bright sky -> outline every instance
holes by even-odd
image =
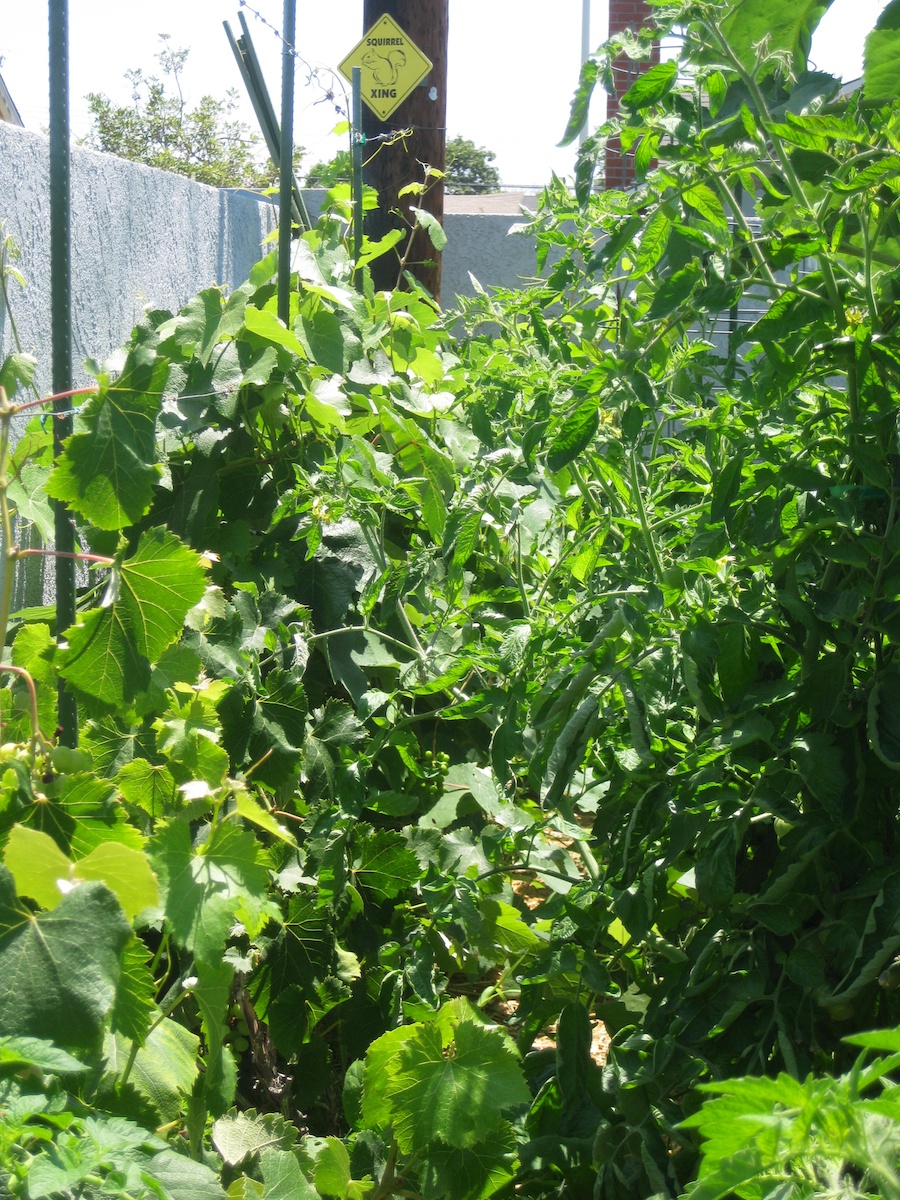
[[[553,171],[571,176],[575,149],[555,149],[565,125],[579,70],[583,0],[450,0],[448,134],[464,136],[493,151],[504,185],[542,185]],[[71,117],[74,136],[84,136],[89,123],[84,94],[95,90],[125,104],[131,92],[123,72],[140,66],[147,75],[157,70],[158,34],[170,33],[172,46],[191,49],[183,80],[189,105],[208,92],[220,98],[229,87],[239,89],[242,101],[239,117],[257,127],[221,23],[227,19],[238,37],[239,0],[69,0]],[[48,124],[47,0],[5,1],[0,19],[0,72],[27,128],[38,131]],[[362,0],[298,0],[298,50],[313,67],[334,68],[362,36]],[[813,42],[815,65],[851,80],[861,74],[863,41],[886,0],[835,0]],[[305,86],[306,72],[298,62],[295,137],[308,151],[308,163],[328,157],[347,143],[329,135],[338,119],[320,84]],[[281,45],[275,34],[244,8],[276,112],[280,114]],[[591,46],[599,44],[607,34],[607,0],[591,0]],[[283,13],[282,0],[251,0],[260,15],[280,29]],[[594,125],[603,118],[602,101],[592,115]]]

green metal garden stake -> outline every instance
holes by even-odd
[[[292,224],[293,148],[294,68],[294,48],[296,32],[296,0],[285,0],[282,52],[282,103],[279,217],[278,300],[278,316],[285,324],[289,325]]]
[[[353,254],[354,264],[358,264],[361,252],[363,231],[363,215],[362,196],[363,192],[362,173],[362,152],[364,137],[362,130],[361,68],[355,65],[352,69],[352,103],[351,166],[353,212]],[[357,265],[355,269],[355,282],[358,290],[362,290],[363,279]]]
[[[49,0],[50,114],[49,156],[50,176],[50,241],[52,372],[53,390],[55,394],[70,392],[72,387],[71,305],[70,159],[69,140],[68,0]],[[54,501],[55,543],[56,629],[58,638],[75,622],[75,561],[69,557],[76,547],[74,526],[64,502]],[[61,743],[75,748],[78,738],[78,717],[76,700],[60,679],[58,686],[58,705]],[[72,434],[72,416],[54,416],[54,458],[60,454],[63,440]],[[71,410],[71,398],[54,402],[54,413]]]

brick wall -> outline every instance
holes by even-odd
[[[650,9],[645,0],[610,0],[609,13],[609,37],[627,28],[636,29],[649,21]],[[651,62],[636,63],[623,56],[614,62],[615,95],[609,96],[607,103],[607,115],[610,119],[618,113],[619,100],[627,91],[640,71],[644,70],[658,60],[658,45]],[[633,151],[623,156],[618,139],[609,141],[606,152],[606,187],[626,187],[634,180]]]

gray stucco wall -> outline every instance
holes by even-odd
[[[446,213],[443,224],[449,241],[442,255],[442,274],[441,291],[445,307],[451,305],[454,297],[475,295],[469,272],[487,289],[491,287],[518,288],[529,285],[537,277],[536,248],[534,239],[518,234],[509,235],[509,230],[525,220],[523,216]]]
[[[240,285],[261,255],[261,241],[274,226],[273,208],[249,193],[222,191],[176,176],[81,148],[74,148],[71,166],[73,358],[77,383],[84,378],[79,366],[87,355],[102,360],[124,341],[146,305],[177,311],[197,290],[215,283],[231,289]],[[28,283],[25,292],[13,282],[10,293],[22,347],[39,357],[39,385],[49,387],[50,321],[48,139],[0,121],[0,220],[22,250],[17,266]],[[0,307],[0,357],[12,350],[12,335],[6,314]]]
[[[72,153],[72,270],[74,383],[86,381],[80,364],[89,356],[101,361],[124,342],[146,305],[177,311],[197,291],[214,283],[231,290],[241,285],[263,252],[261,242],[276,225],[272,201],[243,191],[221,190],[77,146]],[[0,121],[0,220],[22,250],[18,266],[28,285],[24,291],[13,282],[10,289],[16,323],[23,348],[39,357],[38,386],[50,390],[49,192],[47,139]],[[444,307],[452,307],[455,297],[474,295],[469,272],[485,287],[520,287],[535,276],[536,260],[533,240],[507,232],[523,218],[514,215],[446,213],[447,246],[443,253],[442,296]],[[0,359],[14,348],[9,319],[0,305]],[[307,192],[307,202],[314,220],[325,193]]]
[[[470,279],[470,272],[486,290],[493,287],[518,288],[532,282],[537,275],[536,246],[533,239],[517,234],[509,235],[510,229],[526,220],[526,216],[509,214],[445,212],[442,224],[449,240],[442,253],[441,298],[444,309],[452,307],[456,297],[476,295]],[[304,198],[311,220],[317,219],[325,197],[325,189],[310,189],[304,192]]]

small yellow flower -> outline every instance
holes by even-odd
[[[862,324],[865,315],[862,309],[855,307],[851,307],[846,310],[846,320],[848,328],[853,329]]]
[[[316,497],[312,503],[311,510],[314,517],[323,524],[330,524],[334,519],[333,515],[326,501],[321,497]]]

